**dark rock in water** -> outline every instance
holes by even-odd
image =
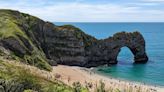
[[[60,64],[69,65],[75,65],[79,66],[88,67],[97,66],[107,64],[116,64],[117,62],[117,57],[119,53],[121,48],[125,46],[129,48],[131,50],[135,57],[134,56],[135,63],[144,63],[148,61],[148,58],[145,51],[145,41],[142,35],[138,32],[134,32],[130,33],[122,32],[114,34],[113,36],[103,40],[98,40],[95,38],[91,36],[86,34],[78,28],[75,27],[70,25],[57,26],[53,24],[48,22],[44,22],[44,21],[33,16],[16,11],[8,10],[0,10],[0,46],[5,48],[11,55],[15,57],[19,57],[20,60],[25,61],[30,64],[38,67],[44,69],[50,70],[49,66],[47,62],[52,65]]]

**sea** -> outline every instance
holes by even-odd
[[[139,31],[143,36],[146,42],[146,51],[149,58],[149,61],[145,64],[134,64],[134,57],[131,51],[126,47],[122,47],[120,52],[117,58],[119,64],[108,67],[106,66],[102,66],[95,68],[95,70],[96,72],[103,75],[107,77],[111,77],[119,79],[137,82],[140,82],[149,85],[159,86],[163,86],[164,88],[164,23],[160,22],[144,23],[145,22],[138,23],[140,22],[134,23],[136,22],[120,22],[122,23],[114,22],[104,23],[100,22],[96,23],[97,22],[92,23],[92,22],[87,23],[83,22],[56,22],[53,24],[57,25],[61,25],[70,24],[75,26],[79,28],[85,32],[86,33],[93,36],[98,39],[103,39],[109,37],[118,32],[124,31],[127,32]]]

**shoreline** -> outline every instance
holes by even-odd
[[[93,69],[88,68],[88,71],[89,72],[93,72],[95,75],[100,76],[103,78],[105,78],[117,81],[125,82],[130,83],[134,85],[148,86],[149,87],[156,89],[156,88],[162,90],[160,91],[156,91],[159,92],[164,92],[164,86],[157,85],[149,84],[142,82],[132,81],[124,79],[119,78],[115,78],[111,76],[107,76],[104,74],[103,74],[96,72],[96,71],[93,67]],[[83,69],[87,69],[87,68],[79,67],[79,68]]]
[[[98,73],[96,72],[97,75],[105,77],[110,79],[111,78],[114,80],[117,80],[131,83],[139,85],[142,85],[151,87],[164,89],[164,86],[156,85],[145,83],[144,82],[132,81],[124,79],[111,77],[111,76],[107,76],[103,74]],[[164,90],[162,91],[163,92],[164,92]],[[95,71],[94,70],[94,72],[95,72]]]
[[[88,83],[92,84],[93,86],[90,90],[91,92],[95,91],[94,90],[100,82],[101,81],[105,84],[105,88],[107,89],[112,88],[112,89],[127,90],[132,90],[132,92],[137,92],[138,89],[142,90],[139,92],[164,92],[164,87],[156,86],[152,85],[148,85],[144,83],[137,82],[125,80],[109,77],[105,76],[106,75],[101,75],[98,73],[97,73],[91,69],[75,66],[69,66],[61,65],[57,65],[59,66],[54,66],[53,69],[52,73],[55,74],[57,74],[61,76],[59,79],[60,81],[65,82],[63,83],[70,85],[71,87],[74,82],[80,82],[84,87]]]
[[[107,78],[111,78],[117,80],[129,82],[143,85],[156,87],[163,88],[164,88],[164,86],[163,86],[152,84],[141,82],[136,81],[128,80],[121,78],[115,78],[111,76],[107,76],[107,75],[96,72],[96,70],[90,70],[91,72],[95,72],[97,75],[102,76]]]

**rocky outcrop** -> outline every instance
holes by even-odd
[[[97,66],[107,64],[116,64],[117,62],[117,57],[119,52],[121,48],[122,47],[126,46],[127,47],[131,50],[134,55],[134,59],[135,63],[144,63],[148,61],[148,58],[145,51],[145,41],[143,37],[139,32],[127,33],[125,32],[117,33],[111,37],[108,38],[103,40],[98,40],[95,38],[82,32],[80,29],[70,25],[57,26],[53,24],[48,22],[44,22],[44,21],[33,16],[16,11],[6,10],[0,10],[0,47],[1,47],[10,53],[9,57],[15,58],[26,62],[27,63],[31,64],[44,69],[50,70],[49,66],[48,66],[47,62],[51,65],[61,64],[70,65],[74,65],[88,67]]]
[[[90,67],[91,66],[96,66],[104,64],[117,64],[117,57],[122,47],[128,47],[130,49],[134,56],[134,59],[135,63],[146,63],[148,60],[148,58],[145,51],[145,41],[142,35],[138,32],[127,33],[125,32],[121,32],[113,35],[113,37],[109,37],[109,38],[102,40],[99,41],[98,44],[91,47],[89,53],[91,53],[88,58],[88,64],[86,66]]]

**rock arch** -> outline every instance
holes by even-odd
[[[118,33],[116,34],[112,37],[105,40],[105,43],[109,45],[107,46],[106,46],[108,50],[111,50],[111,53],[108,53],[109,56],[108,61],[109,59],[108,64],[114,63],[117,63],[117,57],[122,47],[126,47],[130,49],[130,50],[133,54],[134,55],[134,59],[135,63],[145,63],[149,60],[148,59],[145,48],[145,41],[143,37],[139,32],[135,32],[131,33],[121,32],[122,33]]]
[[[118,61],[117,58],[120,52],[121,50],[121,48],[126,47],[131,51],[134,57],[134,63],[146,63],[148,59],[146,53],[143,52],[141,47],[130,47],[124,46],[119,48],[117,49],[119,49],[116,54],[116,56],[115,56],[114,56],[112,60],[114,60],[117,62]],[[114,58],[115,57],[116,57],[116,59]]]
[[[106,39],[100,40],[99,40],[91,46],[90,46],[88,50],[85,51],[85,55],[86,61],[84,66],[88,67],[92,67],[97,66],[108,64],[109,65],[113,64],[117,64],[117,57],[122,47],[126,47],[130,49],[130,50],[134,56],[134,63],[145,63],[149,60],[148,59],[146,52],[145,45],[145,41],[142,35],[138,32],[121,32],[113,35],[113,37],[110,37]]]

